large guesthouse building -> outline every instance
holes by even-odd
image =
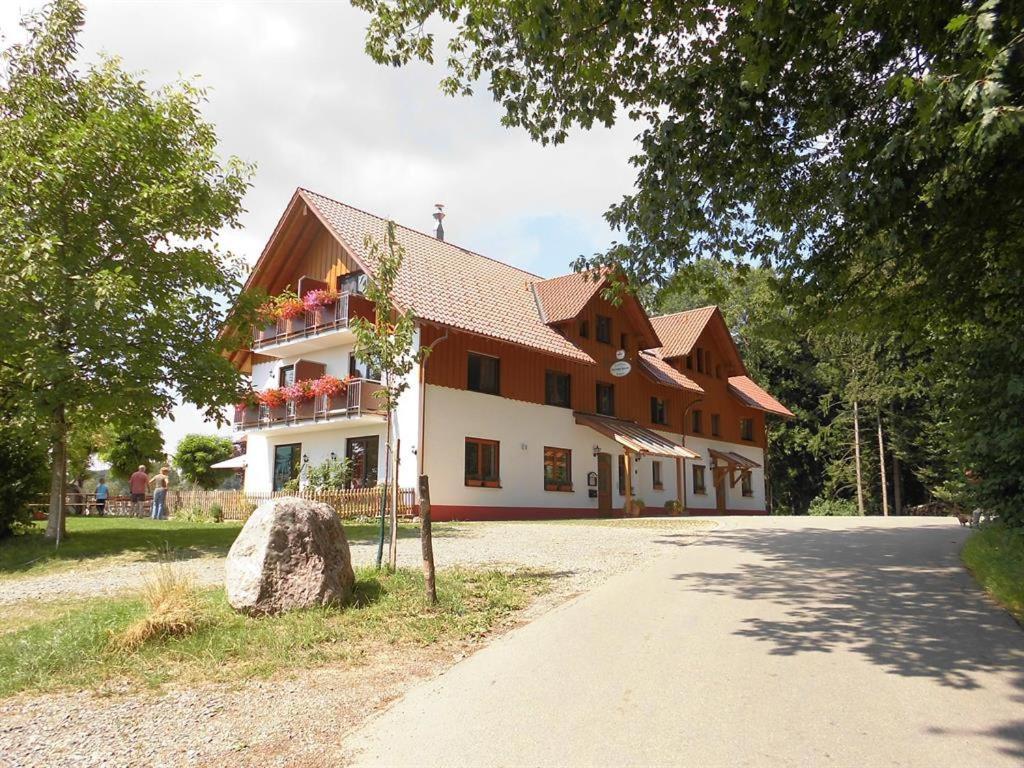
[[[434,519],[517,519],[622,515],[629,506],[707,514],[766,512],[765,419],[793,415],[749,377],[719,309],[708,307],[652,318],[630,294],[614,305],[605,298],[607,275],[568,275],[546,279],[449,243],[437,236],[398,226],[395,234],[405,253],[393,298],[396,307],[413,312],[416,325],[414,345],[431,350],[412,373],[393,422],[398,448],[398,483],[412,489],[419,474],[429,475]],[[351,319],[373,316],[373,307],[363,294],[374,268],[365,238],[384,239],[385,220],[302,188],[293,196],[247,282],[247,290],[262,289],[272,296],[293,291],[301,301],[254,331],[251,347],[234,355],[235,365],[250,375],[254,391],[268,394],[236,409],[234,424],[246,437],[246,490],[278,491],[296,477],[302,483],[303,467],[333,456],[352,460],[354,486],[367,487],[383,482],[386,469],[386,420],[374,395],[381,377],[358,358]]]

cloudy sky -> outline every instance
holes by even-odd
[[[548,149],[530,142],[524,133],[501,128],[500,111],[484,89],[472,98],[448,98],[437,89],[443,70],[418,64],[401,69],[380,68],[362,51],[366,16],[343,0],[319,2],[189,2],[181,0],[88,1],[82,56],[87,62],[101,52],[119,55],[128,69],[142,72],[154,88],[181,77],[197,76],[211,91],[205,115],[217,126],[224,155],[233,154],[258,164],[253,186],[246,198],[242,229],[224,232],[221,242],[253,264],[295,187],[304,186],[419,229],[431,229],[434,202],[447,204],[446,239],[545,276],[565,273],[572,258],[601,249],[612,239],[601,213],[631,187],[633,177],[628,164],[636,128],[627,124],[575,135],[567,145]],[[214,431],[192,409],[182,406],[173,421],[162,424],[169,451],[187,431]],[[43,3],[18,0],[0,0],[0,30],[9,41],[18,37],[17,19]]]

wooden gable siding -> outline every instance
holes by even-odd
[[[329,233],[320,223],[314,221],[309,225],[315,228],[315,232],[297,242],[295,251],[280,257],[287,263],[276,276],[273,284],[267,288],[269,293],[276,294],[287,288],[297,291],[297,283],[301,277],[306,276],[325,283],[330,288],[336,288],[338,277],[357,268],[336,238]]]
[[[744,405],[728,391],[728,376],[741,373],[732,361],[737,352],[729,341],[720,338],[718,331],[709,323],[695,343],[692,351],[693,369],[686,367],[685,356],[669,361],[672,365],[694,381],[705,391],[699,402],[691,407],[702,411],[703,429],[699,436],[711,439],[718,439],[728,442],[765,447],[765,421],[763,412]],[[698,348],[712,352],[712,370],[701,373],[697,371],[696,352]],[[740,419],[753,419],[754,441],[741,440]],[[711,414],[718,414],[720,418],[720,430],[717,436],[711,434]],[[692,434],[692,421],[688,416],[686,426],[688,434]],[[721,378],[715,376],[715,369],[721,365]]]

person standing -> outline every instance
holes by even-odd
[[[157,520],[166,518],[166,496],[169,485],[169,467],[165,466],[161,468],[160,473],[154,476],[149,483],[154,485],[153,501],[151,518]]]
[[[130,476],[129,483],[129,490],[131,495],[132,511],[132,515],[136,517],[141,517],[143,504],[145,499],[149,481],[149,477],[145,470],[145,465],[139,465],[137,471]]]
[[[96,512],[98,516],[103,516],[105,512],[105,508],[109,493],[108,487],[105,482],[105,478],[101,477],[96,487],[95,494],[95,500]]]

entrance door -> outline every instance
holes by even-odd
[[[610,516],[612,511],[612,486],[611,469],[612,465],[610,453],[600,453],[597,455],[598,473],[598,509],[601,514]]]
[[[713,471],[715,478],[716,505],[718,514],[724,514],[726,509],[726,480],[727,470],[723,468],[715,468]]]

